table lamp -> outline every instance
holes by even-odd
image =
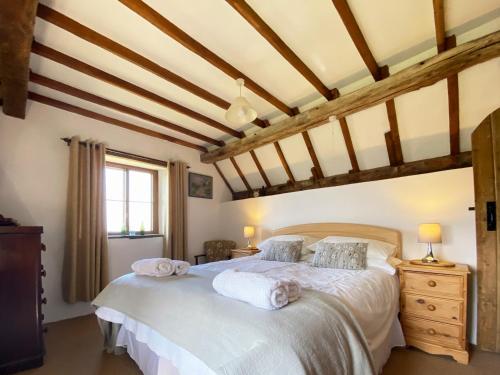
[[[248,241],[247,247],[249,248],[253,248],[251,244],[251,238],[253,238],[255,234],[255,228],[252,226],[244,226],[244,239],[245,237]]]
[[[432,247],[432,243],[442,243],[441,232],[441,228],[440,224],[434,223],[425,223],[419,225],[418,230],[418,243],[428,243],[428,248],[427,255],[421,259],[422,263],[439,263],[438,259],[434,258]]]

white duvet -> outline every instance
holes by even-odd
[[[295,280],[304,288],[309,288],[331,294],[341,299],[352,312],[364,332],[370,349],[373,353],[384,344],[394,327],[395,318],[398,311],[399,287],[397,277],[379,269],[371,269],[359,271],[320,268],[312,267],[306,263],[288,263],[260,260],[258,255],[250,257],[239,258],[231,260],[206,264],[195,267],[216,272],[221,272],[230,268],[236,268],[241,271],[262,273],[272,278],[285,278]],[[147,345],[160,359],[158,366],[162,367],[162,358],[176,367],[175,374],[211,374],[211,370],[195,357],[188,352],[176,346],[148,327],[127,317],[123,314],[108,308],[100,308],[95,312],[101,319],[123,324],[126,329],[121,332],[118,341],[125,345],[133,346],[134,339]],[[396,329],[396,337],[391,340],[397,345],[404,345],[399,325]],[[144,361],[131,355],[139,363]],[[161,374],[160,370],[155,370],[154,374]],[[169,366],[164,362],[163,366]],[[386,353],[381,356],[386,357]],[[146,373],[151,373],[142,369]]]

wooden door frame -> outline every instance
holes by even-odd
[[[472,155],[474,175],[476,222],[477,259],[477,344],[479,349],[496,352],[500,352],[500,223],[499,206],[496,210],[496,231],[486,231],[486,201],[495,201],[500,207],[500,107],[484,119],[472,134]]]

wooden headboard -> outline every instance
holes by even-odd
[[[331,236],[357,237],[382,241],[398,246],[397,247],[395,258],[396,257],[401,259],[402,251],[402,238],[401,234],[398,230],[382,227],[362,224],[342,223],[313,223],[309,224],[303,224],[276,229],[272,232],[272,236],[292,234],[300,234],[320,238]]]

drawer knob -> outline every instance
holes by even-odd
[[[434,287],[438,284],[433,280],[429,280],[427,284],[428,284],[429,287]]]
[[[41,249],[42,251],[46,251],[46,245],[42,243],[41,245]]]
[[[422,304],[426,303],[425,302],[425,300],[423,299],[417,299],[417,303]]]
[[[430,303],[427,307],[429,311],[435,311],[436,309],[437,308],[433,305],[431,304]]]
[[[42,304],[47,304],[47,298],[44,297],[41,301]]]
[[[433,328],[429,328],[427,331],[428,334],[431,335],[435,335],[436,333],[436,332]]]
[[[41,272],[41,276],[44,277],[46,277],[46,271],[44,268]]]

